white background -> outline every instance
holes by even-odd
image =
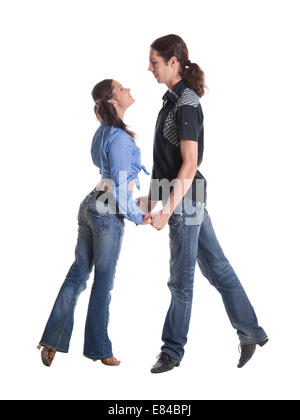
[[[0,2],[1,69],[1,244],[1,295],[0,299],[1,345],[0,374],[1,399],[299,399],[299,393],[299,204],[299,35],[298,1],[287,0],[165,1],[26,1],[9,0]],[[111,368],[82,357],[84,324],[92,279],[78,302],[70,353],[57,355],[50,370],[43,366],[36,348],[58,291],[73,260],[77,233],[77,214],[80,202],[98,181],[99,174],[90,157],[91,139],[98,125],[93,113],[93,103],[90,93],[95,84],[105,78],[114,78],[130,89],[136,101],[125,116],[125,121],[137,134],[144,164],[151,171],[154,124],[166,87],[157,83],[148,69],[149,46],[155,38],[170,33],[179,34],[188,44],[191,61],[197,62],[204,70],[209,91],[201,100],[205,116],[205,154],[200,170],[208,180],[208,209],[221,245],[243,284],[262,325],[270,337],[268,345],[259,349],[249,364],[238,370],[238,337],[229,322],[219,295],[196,268],[193,312],[186,351],[181,367],[162,375],[151,375],[150,369],[160,348],[161,331],[170,298],[167,286],[169,253],[168,244],[168,228],[158,232],[150,227],[140,227],[127,223],[112,296],[110,330],[114,353],[122,362],[119,368]],[[142,194],[148,191],[149,177],[142,175]]]

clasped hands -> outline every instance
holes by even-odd
[[[145,214],[145,215],[142,220],[141,225],[145,225],[149,224],[156,229],[159,230],[163,229],[168,222],[169,219],[171,215],[169,214],[164,213],[163,210],[151,213],[152,209],[154,208],[156,203],[151,202],[151,200],[148,200],[148,197],[141,197],[137,199],[138,208],[139,207]]]
[[[141,225],[151,224],[151,226],[152,226],[158,230],[160,230],[164,228],[168,221],[170,216],[169,214],[164,214],[162,210],[161,211],[150,213],[145,214],[145,215],[142,220]]]

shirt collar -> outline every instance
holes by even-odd
[[[168,90],[164,95],[162,99],[164,100],[164,101],[168,99],[175,103],[177,102],[183,91],[187,87],[184,81],[182,80],[180,80],[173,88],[172,90]]]

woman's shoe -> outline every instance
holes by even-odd
[[[109,366],[119,366],[121,362],[114,357],[112,355],[112,357],[104,359],[101,360],[102,363]]]
[[[43,346],[43,348],[41,352],[41,357],[42,361],[45,366],[50,367],[52,363],[56,353],[56,350],[48,347],[47,346]],[[41,349],[42,345],[39,344],[36,348]]]
[[[114,357],[112,355],[112,357],[104,359],[101,360],[102,363],[108,366],[119,366],[121,362]],[[94,360],[95,363],[98,360]]]

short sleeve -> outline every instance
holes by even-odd
[[[182,139],[198,141],[199,134],[202,126],[202,121],[201,114],[199,108],[189,105],[183,105],[178,107],[176,117],[177,135],[179,140]]]

